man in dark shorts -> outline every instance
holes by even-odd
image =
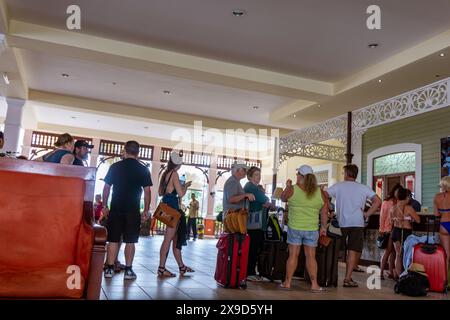
[[[357,182],[358,168],[355,164],[344,165],[344,181],[336,184],[332,186],[326,191],[329,196],[336,199],[336,211],[339,224],[348,251],[348,255],[346,263],[346,275],[342,285],[345,287],[358,287],[358,285],[352,278],[352,273],[357,266],[363,249],[364,233],[365,220],[377,210],[381,204],[381,200],[371,188]],[[371,200],[372,206],[366,212],[364,211],[367,200]]]
[[[112,278],[114,274],[114,263],[117,257],[119,249],[119,244],[122,238],[125,245],[125,258],[126,264],[124,278],[126,280],[131,280],[136,279],[136,275],[132,269],[132,264],[135,252],[135,245],[138,241],[140,229],[141,219],[147,219],[149,215],[150,202],[151,196],[150,188],[152,184],[150,173],[148,169],[138,161],[140,145],[135,141],[129,141],[125,144],[124,159],[112,165],[104,179],[105,183],[103,194],[104,208],[102,213],[108,217],[107,229],[108,231],[108,242],[107,266],[104,272],[104,278]],[[141,217],[140,210],[140,201],[143,189],[144,191],[144,210]],[[113,187],[113,191],[111,205],[111,209],[107,207],[111,186]]]

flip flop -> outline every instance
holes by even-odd
[[[327,291],[326,288],[322,287],[318,288],[320,289],[311,289],[309,290],[313,293],[322,293]]]
[[[352,280],[348,281],[344,280],[343,285],[343,287],[352,288],[358,287],[358,283],[356,283],[356,282]]]
[[[280,284],[279,284],[278,288],[284,290],[288,291],[292,291],[293,290],[289,287],[284,286],[284,284],[282,283]]]

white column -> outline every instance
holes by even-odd
[[[154,146],[153,153],[152,169],[151,176],[153,184],[153,186],[151,189],[152,195],[151,200],[151,204],[150,208],[152,212],[156,209],[158,197],[159,176],[159,172],[161,167],[160,157],[161,153],[161,147],[159,146]]]
[[[215,196],[211,196],[211,192],[216,191],[215,188],[215,183],[217,176],[217,162],[215,157],[213,157],[212,160],[209,171],[209,182],[207,200],[207,213],[206,218],[209,219],[214,219],[214,212]]]
[[[25,100],[19,99],[10,98],[6,98],[7,108],[7,112],[5,122],[5,127],[4,131],[5,143],[3,150],[5,152],[21,152],[21,148],[23,143],[24,134],[24,130],[22,128],[22,123],[23,107],[25,103]]]
[[[91,151],[90,156],[90,161],[89,166],[92,167],[96,167],[98,162],[99,155],[100,139],[96,138],[93,138],[92,141],[92,145],[93,143],[94,147]]]
[[[357,132],[352,138],[352,152],[354,155],[352,161],[352,163],[358,166],[359,172],[358,176],[356,180],[357,182],[361,182],[362,172],[361,173],[362,167],[362,137],[363,133],[361,132]]]
[[[25,130],[24,136],[22,149],[21,152],[22,156],[28,157],[26,158],[29,159],[31,152],[32,147],[31,146],[32,142],[32,138],[33,130]]]

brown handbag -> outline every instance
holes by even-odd
[[[324,247],[328,247],[332,240],[331,238],[327,236],[322,236],[322,234],[319,238],[319,241],[318,241],[320,245]]]
[[[235,233],[232,222],[231,223],[232,217],[231,213],[227,213],[224,220],[224,228],[225,232],[230,233]]]
[[[177,210],[169,206],[168,204],[160,202],[153,215],[153,218],[157,219],[165,224],[169,227],[176,228],[178,223],[181,216],[180,212]]]
[[[235,212],[235,214],[237,217],[237,218],[239,229],[238,233],[239,232],[242,234],[247,234],[248,213],[248,210],[246,209],[240,209],[240,210]]]
[[[229,209],[227,213],[224,221],[225,231],[229,233],[237,233],[246,234],[247,232],[248,209],[243,209],[233,210]]]

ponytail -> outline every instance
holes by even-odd
[[[177,168],[177,165],[173,163],[171,159],[169,159],[166,169],[164,171],[161,176],[158,190],[158,194],[161,196],[163,196],[165,192],[165,190],[169,181],[165,181],[168,173]]]
[[[317,180],[314,174],[306,174],[304,177],[304,186],[307,197],[308,198],[310,198],[317,192],[318,186]]]

